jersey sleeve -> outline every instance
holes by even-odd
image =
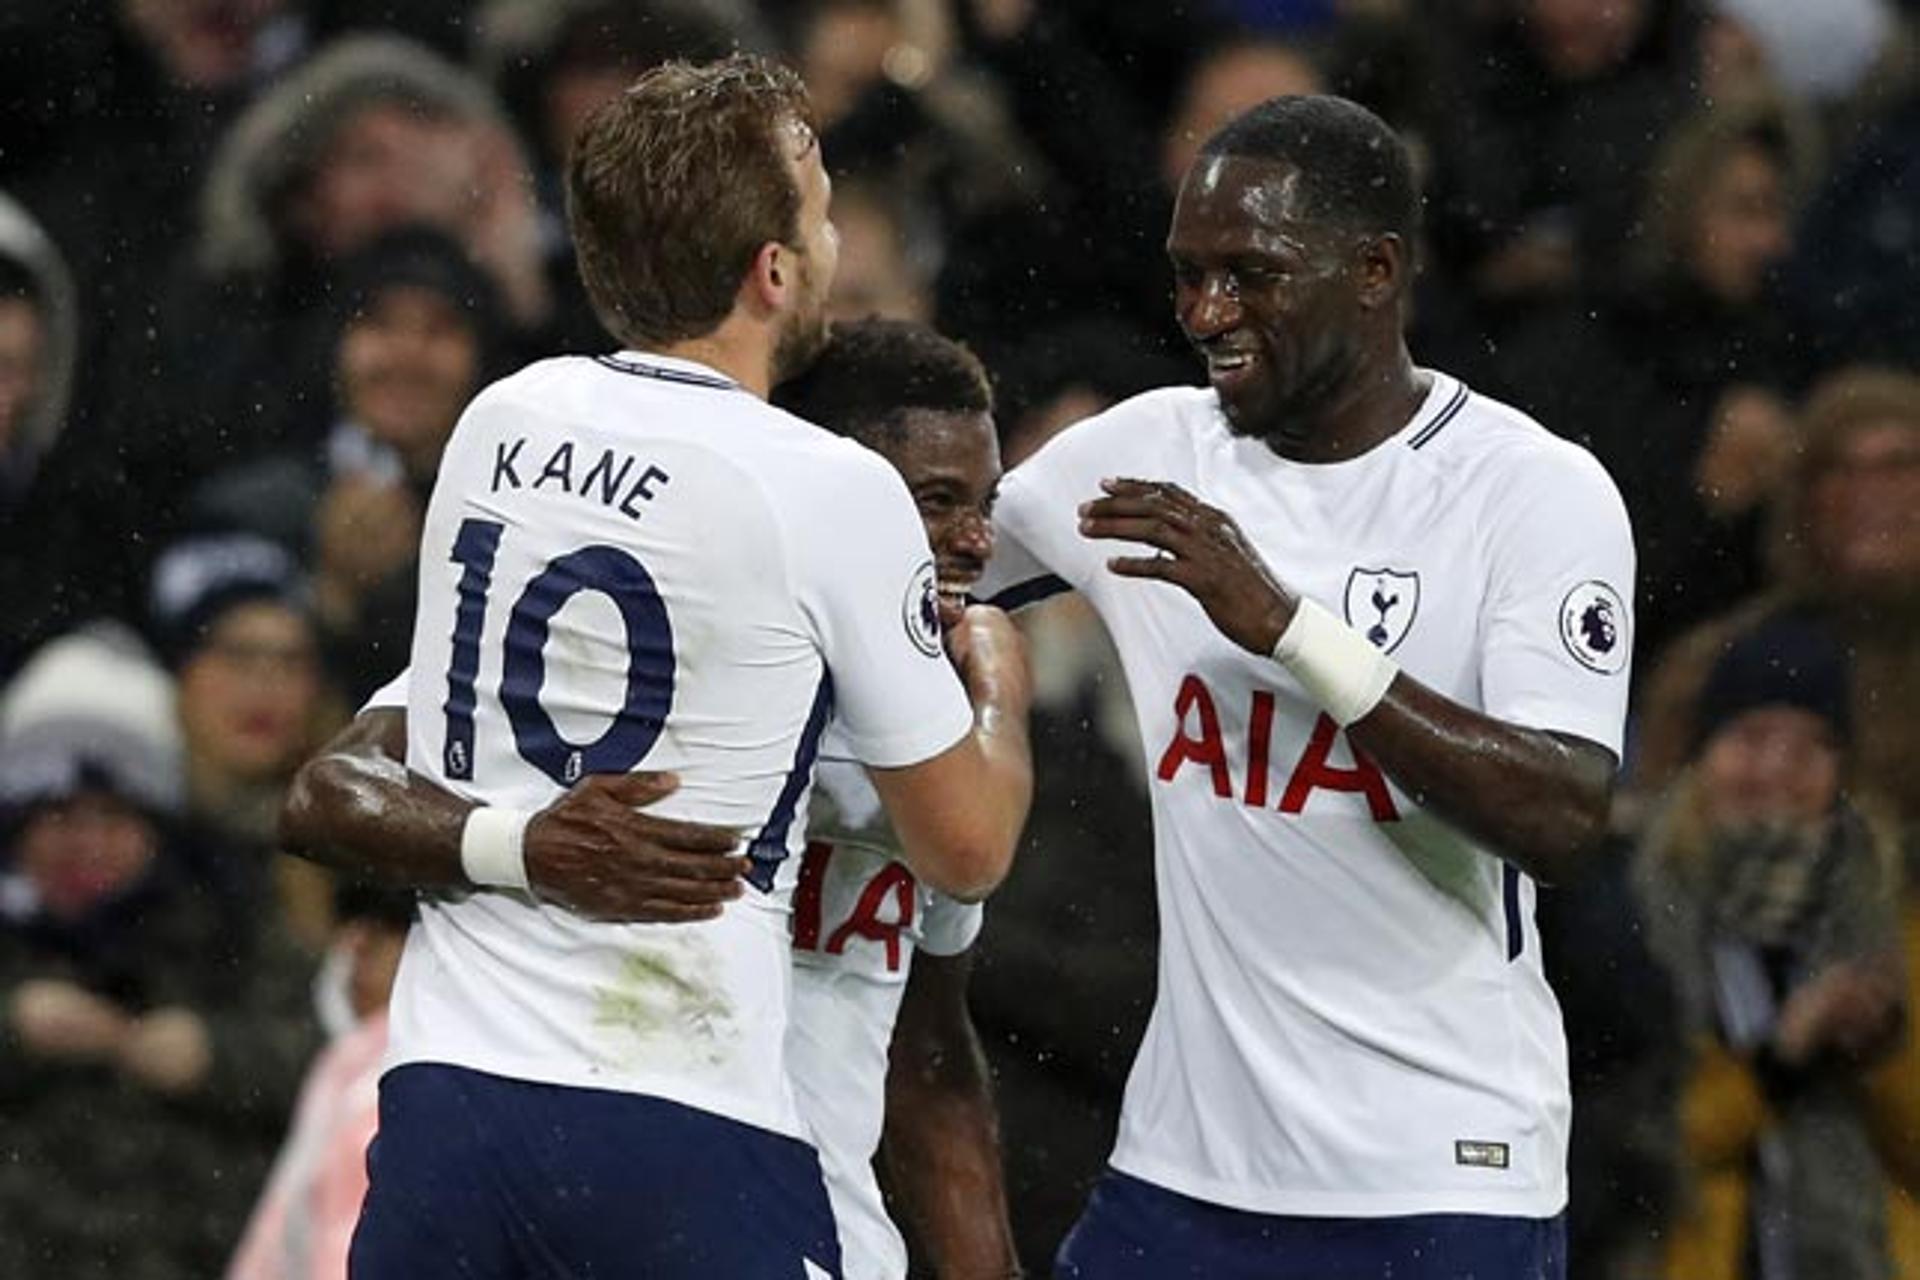
[[[995,552],[976,591],[980,599],[1003,608],[1016,609],[1067,590],[1086,590],[1114,549],[1083,538],[1078,530],[1079,505],[1100,496],[1102,478],[1129,473],[1131,452],[1151,431],[1152,404],[1160,393],[1147,393],[1069,427],[1003,477],[994,513]]]
[[[972,947],[983,925],[984,907],[979,903],[963,903],[933,890],[928,890],[918,947],[930,955],[944,957],[959,955]]]
[[[408,705],[408,684],[411,667],[403,669],[395,676],[372,693],[360,709],[360,713],[379,710],[406,710]]]
[[[1487,714],[1528,727],[1569,734],[1598,743],[1620,758],[1630,678],[1633,625],[1634,553],[1628,516],[1613,482],[1591,455],[1565,444],[1501,475],[1488,529],[1490,580],[1482,632],[1481,686]]]
[[[902,767],[926,761],[954,745],[973,725],[972,709],[944,650],[933,557],[911,497],[893,469],[877,456],[862,450],[841,455],[847,460],[815,496],[816,509],[799,514],[805,525],[787,530],[790,565],[801,606],[812,623],[831,679],[837,733],[855,759],[875,767]]]

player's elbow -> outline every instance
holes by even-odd
[[[278,835],[280,847],[287,852],[301,857],[314,858],[324,844],[322,816],[325,806],[322,795],[330,789],[328,756],[323,755],[309,760],[296,771],[285,793],[278,817]]]
[[[981,902],[997,889],[1010,870],[1013,854],[1013,840],[983,834],[979,840],[955,844],[940,851],[920,877],[928,885],[949,897],[964,903]]]
[[[1597,796],[1574,796],[1555,808],[1552,823],[1536,832],[1528,843],[1533,855],[1521,865],[1536,882],[1546,885],[1563,885],[1579,880],[1592,868],[1608,847],[1610,802],[1605,792]]]

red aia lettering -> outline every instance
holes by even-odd
[[[1319,789],[1349,793],[1359,792],[1365,796],[1371,815],[1376,822],[1398,821],[1399,816],[1382,774],[1374,763],[1355,746],[1351,750],[1354,763],[1350,769],[1330,764],[1329,754],[1340,727],[1324,712],[1317,719],[1306,749],[1291,776],[1279,806],[1281,812],[1296,814],[1302,812],[1312,790]]]
[[[1219,729],[1218,716],[1209,690],[1197,676],[1190,674],[1184,678],[1177,694],[1175,707],[1176,723],[1174,736],[1158,765],[1157,775],[1162,782],[1170,781],[1185,763],[1203,764],[1209,768],[1214,793],[1221,798],[1231,798],[1232,792],[1224,744]],[[1190,713],[1197,710],[1200,731],[1197,737],[1186,736],[1186,724]]]
[[[826,947],[827,954],[842,954],[849,939],[856,936],[884,943],[888,972],[898,972],[901,960],[900,933],[913,924],[916,901],[916,883],[911,873],[899,862],[889,862],[866,885],[848,918],[829,938]],[[892,920],[881,919],[880,910],[890,896],[896,904]]]
[[[1332,748],[1340,733],[1339,726],[1323,712],[1316,720],[1303,753],[1292,769],[1277,810],[1290,814],[1301,814],[1315,789],[1363,796],[1375,821],[1397,821],[1400,817],[1383,774],[1368,756],[1348,742],[1353,762],[1349,768],[1331,763]],[[1205,766],[1214,795],[1231,800],[1233,791],[1225,743],[1212,693],[1198,676],[1185,675],[1175,698],[1175,731],[1155,771],[1161,782],[1171,782],[1188,763]],[[1259,689],[1252,693],[1248,721],[1248,757],[1243,799],[1249,807],[1264,808],[1268,805],[1272,736],[1276,702],[1273,692]],[[1189,719],[1197,721],[1196,731],[1189,733]]]
[[[793,900],[793,945],[797,950],[818,950],[823,911],[822,899],[825,874],[834,852],[834,845],[825,841],[810,841],[804,850]]]

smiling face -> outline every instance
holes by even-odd
[[[1830,724],[1811,712],[1790,706],[1766,706],[1746,711],[1717,732],[1705,746],[1698,765],[1707,820],[1717,828],[1732,829],[1762,825],[1800,825],[1816,821],[1830,809],[1840,790],[1841,750]]]
[[[1310,437],[1316,420],[1349,388],[1366,362],[1370,313],[1397,300],[1398,251],[1395,237],[1369,239],[1309,214],[1305,175],[1285,163],[1230,155],[1208,155],[1195,165],[1180,190],[1166,247],[1173,267],[1175,316],[1204,361],[1230,427],[1236,434],[1264,439],[1287,453],[1283,445]]]
[[[1909,598],[1920,591],[1920,426],[1905,420],[1887,418],[1863,422],[1850,429],[1816,476],[1809,492],[1811,539],[1816,556],[1829,582],[1851,596],[1876,599]]]
[[[1685,258],[1692,275],[1713,294],[1732,304],[1749,303],[1761,294],[1769,272],[1793,250],[1785,177],[1781,165],[1760,146],[1747,143],[1726,154],[1703,187],[1688,233]]]
[[[363,312],[355,316],[344,329],[337,359],[337,379],[345,411],[380,440],[402,453],[412,474],[431,477],[446,440],[480,377],[479,343],[471,321],[451,300],[429,288],[394,284],[378,291]]]
[[[943,605],[950,612],[958,608],[983,572],[993,550],[991,516],[1002,468],[995,430],[989,414],[917,409],[905,412],[900,433],[872,440],[873,446],[897,469],[915,501],[936,560],[936,572]]]

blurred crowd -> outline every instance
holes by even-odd
[[[491,378],[544,354],[606,351],[566,243],[557,173],[584,116],[650,64],[744,48],[783,53],[812,88],[843,242],[834,313],[929,320],[987,361],[1009,466],[1068,423],[1146,387],[1199,380],[1171,318],[1162,238],[1179,176],[1213,128],[1270,95],[1333,90],[1371,105],[1416,143],[1427,202],[1412,350],[1596,453],[1632,512],[1640,565],[1632,741],[1608,867],[1542,899],[1549,965],[1567,1013],[1575,1091],[1574,1276],[1738,1280],[1920,1277],[1920,1053],[1908,1028],[1920,964],[1920,2],[1880,0],[10,0],[0,24],[0,1275],[204,1278],[229,1266],[316,1053],[378,1017],[405,913],[275,852],[274,817],[292,768],[407,660],[418,527],[442,446],[467,399]],[[1126,696],[1099,628],[1069,600],[1034,619],[1040,790],[1022,864],[989,909],[973,1002],[996,1072],[1016,1229],[1038,1274],[1099,1171],[1154,982],[1151,841]]]

